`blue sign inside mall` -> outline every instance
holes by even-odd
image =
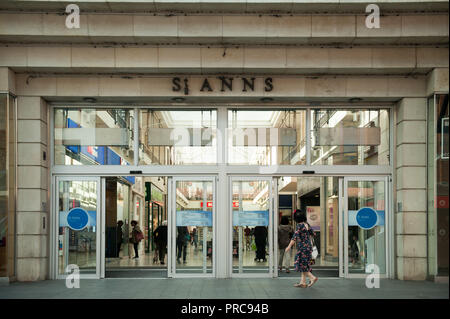
[[[193,226],[212,227],[212,211],[206,211],[186,210],[182,211],[178,210],[176,218],[176,226]]]
[[[233,226],[268,226],[269,224],[269,213],[268,209],[263,211],[234,211],[233,214]]]

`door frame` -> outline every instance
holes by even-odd
[[[216,237],[217,233],[216,229],[217,199],[217,176],[170,176],[168,179],[168,237],[168,270],[167,268],[168,278],[215,278],[216,274],[216,255],[217,239]],[[213,197],[212,218],[213,216],[212,228],[213,232],[212,237],[212,269],[211,273],[176,273],[176,236],[172,236],[176,234],[176,181],[208,182],[212,182]]]
[[[339,267],[340,275],[346,278],[365,278],[370,274],[350,274],[348,270],[348,182],[353,181],[375,181],[384,182],[385,210],[385,229],[384,233],[385,239],[385,264],[386,270],[385,274],[380,274],[378,278],[391,278],[391,240],[392,214],[391,213],[391,201],[389,193],[390,189],[390,178],[387,176],[349,176],[342,178],[342,185],[340,181],[340,194],[342,188],[342,209],[340,209],[342,216],[340,226],[340,234],[342,234],[343,238],[340,237],[341,250],[342,254],[340,254],[340,264],[343,265]]]
[[[274,259],[277,254],[276,245],[274,245],[275,241],[274,242],[276,232],[274,229],[275,222],[274,213],[276,207],[275,204],[277,201],[275,198],[279,192],[273,190],[276,184],[277,186],[276,177],[272,176],[229,176],[228,181],[227,212],[228,210],[228,237],[231,242],[228,251],[227,256],[229,268],[229,278],[270,278],[278,276],[277,270],[275,269],[277,264]],[[233,217],[232,210],[233,182],[238,182],[240,181],[266,181],[270,184],[268,185],[269,199],[269,227],[268,231],[269,253],[269,273],[233,273],[233,247],[232,243],[233,237]],[[276,224],[278,224],[278,219],[276,219]]]
[[[102,189],[101,177],[97,176],[54,176],[54,185],[52,189],[53,199],[52,203],[55,214],[51,214],[51,222],[53,234],[52,244],[49,246],[52,253],[51,263],[53,266],[51,277],[57,279],[65,279],[70,275],[66,274],[59,274],[59,196],[59,183],[67,181],[93,181],[97,183],[97,198],[96,221],[96,269],[95,274],[80,274],[80,279],[100,279],[102,274],[102,269],[104,269],[104,263],[101,258],[104,254],[104,226],[103,228],[104,216],[104,193]]]

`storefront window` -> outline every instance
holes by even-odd
[[[54,116],[54,123],[55,165],[134,165],[134,147],[133,136],[134,110],[118,109],[66,109],[55,109]]]
[[[14,233],[9,231],[14,229],[15,203],[15,176],[16,172],[15,167],[15,143],[16,139],[15,132],[15,103],[14,99],[6,94],[1,94],[0,97],[0,277],[6,277],[14,275]]]
[[[228,113],[228,164],[253,165],[301,165],[306,163],[306,111],[300,110],[230,110]]]
[[[328,109],[313,109],[311,113],[311,165],[389,165],[389,138],[390,134],[389,129],[389,110],[383,109],[372,109],[368,110],[354,109],[350,110]]]
[[[178,165],[201,164],[213,164],[217,163],[217,145],[216,132],[217,112],[214,110],[176,110],[174,111],[151,109],[139,111],[139,132],[140,138],[139,161],[139,165]]]
[[[428,119],[427,124],[428,128],[427,139],[428,195],[428,271],[430,276],[448,276],[449,264],[449,156],[449,128],[449,107],[448,94],[438,94],[428,99]]]

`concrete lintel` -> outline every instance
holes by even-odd
[[[213,92],[201,91],[202,84],[206,76],[185,76],[181,74],[175,76],[188,80],[189,91],[186,95],[184,90],[173,91],[173,79],[174,75],[149,77],[143,77],[135,76],[130,78],[98,76],[57,76],[53,75],[33,76],[26,74],[16,75],[16,85],[19,95],[34,96],[42,96],[46,98],[79,98],[89,96],[104,99],[117,99],[122,97],[129,100],[148,99],[156,100],[161,99],[169,100],[175,97],[181,97],[185,99],[212,100],[245,100],[251,99],[259,101],[263,98],[298,101],[315,99],[325,101],[348,100],[357,97],[367,100],[390,101],[396,101],[405,97],[423,97],[426,93],[426,76],[409,77],[403,76],[306,76],[271,76],[272,88],[265,82],[267,77],[261,76],[255,76],[255,87],[254,91],[243,92],[241,76],[235,76],[235,83],[232,91],[228,90],[221,92],[220,87],[220,80],[215,76],[208,76]]]
[[[322,0],[312,1],[298,0],[266,1],[224,0],[220,1],[210,0],[203,1],[197,0],[186,0],[182,2],[178,0],[152,0],[148,1],[124,0],[120,1],[102,0],[92,1],[88,0],[76,1],[85,11],[120,12],[137,12],[141,11],[156,12],[234,12],[256,12],[260,13],[287,12],[327,12],[331,10],[338,12],[352,12],[359,11],[369,4],[377,4],[384,10],[399,12],[413,12],[418,10],[427,11],[439,11],[448,10],[448,1],[442,0],[425,1],[419,0],[396,1],[392,0]],[[5,0],[1,2],[0,9],[5,10],[34,10],[59,11],[64,9],[66,5],[73,2],[72,0],[62,0],[58,1],[44,0],[37,1],[25,0]]]

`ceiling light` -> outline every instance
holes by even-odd
[[[273,98],[269,97],[264,97],[260,99],[260,101],[265,102],[269,102],[273,101]]]
[[[181,97],[176,97],[172,98],[172,101],[177,102],[181,102],[185,101],[185,98]]]
[[[96,103],[97,101],[98,100],[92,97],[84,97],[83,100],[84,102],[91,103]]]

